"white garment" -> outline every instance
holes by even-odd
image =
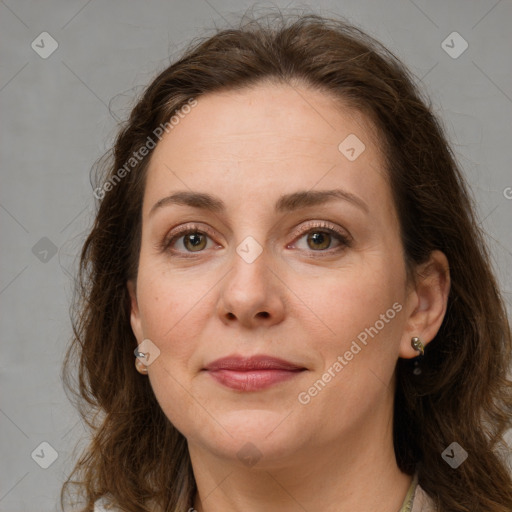
[[[416,488],[414,497],[413,506],[410,512],[435,512],[434,505],[433,501],[419,485]]]
[[[101,500],[99,500],[95,502],[94,507],[94,512],[108,512],[113,512],[113,509],[109,509],[108,511],[107,510],[102,504],[103,503],[99,501]]]

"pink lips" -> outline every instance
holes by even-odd
[[[219,359],[207,365],[205,369],[216,381],[230,388],[242,391],[255,391],[263,389],[292,378],[300,373],[304,368],[284,360],[263,355],[249,357],[233,356]]]

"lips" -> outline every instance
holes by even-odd
[[[207,365],[205,369],[210,371],[223,370],[243,371],[260,370],[285,370],[292,371],[304,369],[303,367],[294,364],[285,360],[264,355],[260,355],[250,357],[232,356],[219,359]]]
[[[264,389],[294,377],[307,369],[303,367],[282,359],[264,355],[259,355],[250,357],[232,356],[219,359],[207,365],[204,369],[210,375],[219,383],[230,388],[241,391],[255,391]]]

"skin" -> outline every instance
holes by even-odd
[[[131,299],[131,326],[139,343],[148,338],[160,349],[160,355],[148,368],[148,379],[165,414],[187,440],[198,491],[194,504],[197,511],[368,511],[397,512],[412,480],[397,468],[392,444],[392,413],[396,359],[417,357],[410,338],[418,335],[425,345],[436,335],[445,313],[449,286],[448,262],[443,254],[435,251],[413,281],[407,281],[398,221],[374,127],[361,113],[337,105],[329,95],[303,87],[262,83],[249,89],[206,95],[156,147],[149,166],[143,204],[141,249],[137,281],[128,283]],[[233,354],[243,355],[266,354],[288,360],[307,368],[291,379],[261,391],[243,392],[224,387],[201,369],[213,360]],[[361,332],[373,325],[397,302],[402,308],[306,406],[297,400],[299,392],[308,390],[348,349]],[[281,195],[299,191],[341,189],[359,198],[366,206],[339,199],[293,211],[276,213],[273,206]],[[177,191],[208,192],[225,202],[226,210],[215,213],[186,205],[168,204],[149,212],[158,201]],[[195,250],[188,237],[178,238],[170,248],[162,249],[163,240],[178,227],[194,222],[199,231],[209,230]],[[357,159],[350,162],[337,147],[350,134],[355,134],[367,146]],[[247,263],[235,249],[250,235],[264,250],[252,263]],[[326,231],[313,221],[324,221],[351,238],[347,247],[333,235],[315,242],[308,234]],[[250,467],[236,455],[248,441],[260,458]]]

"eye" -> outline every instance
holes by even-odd
[[[334,225],[324,222],[307,225],[308,229],[299,228],[298,233],[298,238],[295,234],[295,243],[286,247],[303,250],[323,253],[324,252],[330,253],[334,251],[339,251],[351,245],[351,237]],[[163,242],[161,246],[162,251],[169,251],[172,253],[185,256],[191,256],[195,253],[200,253],[212,248],[221,246],[214,243],[212,239],[214,235],[208,228],[200,227],[196,225],[186,225],[180,227],[169,235]],[[305,246],[301,240],[305,239]]]
[[[321,223],[311,227],[298,238],[294,245],[301,250],[310,250],[318,252],[327,252],[327,250],[340,250],[346,247],[350,246],[350,240],[348,236],[340,230],[326,223]],[[305,246],[300,246],[299,242],[305,238]]]
[[[178,253],[196,253],[201,252],[208,248],[210,248],[213,243],[209,236],[208,230],[202,230],[197,226],[192,226],[188,225],[181,228],[176,232],[168,237],[163,244],[163,249]],[[209,240],[212,243],[208,245]]]

